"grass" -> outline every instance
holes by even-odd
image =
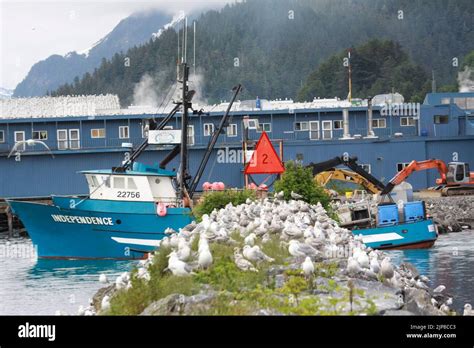
[[[208,270],[196,270],[197,274],[187,277],[176,277],[166,270],[170,248],[164,248],[159,251],[149,269],[150,275],[150,282],[135,278],[132,271],[132,289],[122,290],[112,297],[110,310],[103,314],[118,315],[136,315],[141,313],[149,304],[172,294],[182,294],[188,296],[199,293],[206,285],[219,293],[208,305],[198,307],[194,315],[246,315],[255,314],[262,309],[278,314],[297,315],[313,315],[364,314],[376,314],[376,307],[372,300],[366,298],[363,290],[353,289],[351,296],[348,288],[343,287],[331,278],[337,273],[338,265],[334,262],[315,262],[315,275],[310,280],[304,277],[301,270],[288,270],[284,271],[285,281],[282,287],[274,288],[273,278],[268,276],[268,270],[273,265],[283,265],[290,255],[286,247],[282,246],[277,236],[273,236],[269,242],[260,245],[263,251],[269,256],[275,259],[275,263],[262,263],[258,266],[259,272],[243,272],[235,265],[233,257],[233,246],[216,243],[209,245],[215,262]],[[313,281],[314,277],[323,277],[327,279],[327,285],[318,285],[319,289],[329,292],[329,297],[311,296],[309,291],[314,289]],[[350,296],[358,311],[348,312]],[[235,233],[231,236],[242,246],[244,239]],[[198,237],[192,243],[191,250],[198,250]]]

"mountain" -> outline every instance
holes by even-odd
[[[14,91],[14,97],[18,97],[41,96],[65,83],[70,82],[77,76],[82,76],[87,72],[91,72],[101,64],[103,58],[109,58],[118,52],[125,52],[131,47],[142,44],[152,39],[153,35],[161,29],[172,20],[171,16],[157,10],[144,13],[136,13],[120,21],[116,27],[107,35],[101,39],[88,49],[78,52],[74,51],[63,56],[59,55],[53,55],[33,65],[29,72],[23,81],[18,84]]]
[[[207,11],[197,18],[197,31],[196,50],[199,87],[203,98],[213,103],[228,98],[230,88],[240,81],[244,86],[244,92],[241,98],[275,98],[296,97],[309,75],[331,56],[343,50],[363,44],[372,39],[391,40],[400,45],[401,49],[414,64],[421,67],[429,76],[434,70],[438,86],[455,82],[460,68],[452,64],[454,57],[460,61],[473,48],[466,44],[474,42],[474,33],[472,19],[474,12],[474,2],[469,0],[248,0],[227,5],[220,10]],[[134,93],[143,78],[154,79],[155,83],[146,85],[155,90],[157,96],[165,96],[176,75],[177,32],[169,28],[156,40],[139,47],[134,47],[125,53],[114,55],[110,60],[104,61],[94,73],[85,75],[73,83],[62,85],[54,94],[114,93],[118,95],[123,106],[134,102]],[[377,89],[378,93],[391,92],[391,86],[380,84]],[[134,64],[128,67],[123,64],[124,57],[130,57]],[[373,63],[369,59],[358,68],[365,69]],[[188,43],[188,52],[192,53],[193,43],[191,39]],[[377,59],[386,59],[380,55],[376,55]],[[376,91],[367,85],[366,90]],[[354,73],[355,79],[360,71]],[[307,95],[311,99],[316,95]]]
[[[0,87],[0,99],[7,99],[11,98],[12,94],[13,94],[13,90],[7,89]]]

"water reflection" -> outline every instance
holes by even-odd
[[[442,284],[446,286],[446,293],[450,294],[453,298],[453,308],[461,313],[465,303],[474,303],[474,234],[472,230],[440,236],[434,247],[430,249],[416,250],[392,251],[387,252],[395,263],[409,262],[416,266],[420,273],[427,275],[431,281],[431,286],[435,287]]]

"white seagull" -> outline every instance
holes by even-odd
[[[46,148],[46,150],[50,153],[53,158],[55,157],[51,150],[50,149],[47,144],[40,140],[28,139],[29,140],[20,141],[15,143],[15,144],[11,150],[7,158],[10,158],[12,154],[13,154],[18,151],[18,148],[25,145],[32,146],[36,146],[34,145],[39,144]]]
[[[314,272],[315,268],[314,269],[314,265],[310,257],[308,256],[307,256],[302,264],[302,269],[306,277],[310,277]]]

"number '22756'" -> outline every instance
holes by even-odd
[[[117,197],[122,198],[140,198],[140,192],[121,191],[120,191],[118,191],[117,196]]]

